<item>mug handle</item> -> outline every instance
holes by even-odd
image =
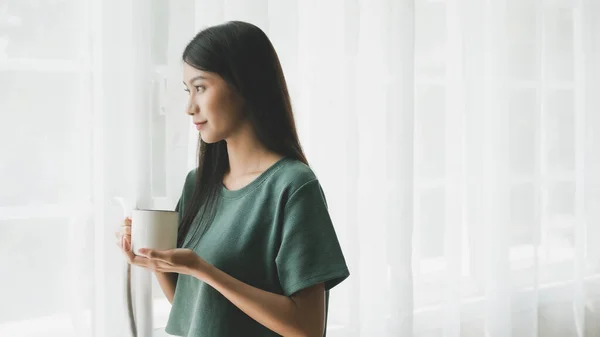
[[[129,200],[123,197],[119,196],[116,196],[111,199],[115,201],[120,205],[123,212],[123,218],[130,216],[131,216],[131,211],[133,210],[137,210],[138,206],[136,202],[135,205],[131,205],[134,203]]]

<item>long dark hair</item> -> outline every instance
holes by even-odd
[[[183,61],[199,70],[216,73],[222,77],[243,99],[245,112],[259,139],[268,149],[282,156],[295,159],[308,164],[299,141],[286,82],[276,51],[267,36],[260,28],[246,22],[233,21],[207,28],[199,32],[186,47],[183,53]],[[229,168],[226,140],[208,144],[199,137],[198,150],[198,166],[193,194],[185,203],[183,216],[178,235],[178,246],[182,248],[191,228],[194,232],[185,246],[192,247],[208,228],[213,219],[224,175]]]

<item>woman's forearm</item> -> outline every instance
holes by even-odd
[[[310,337],[323,335],[325,310],[324,299],[324,288],[322,284],[312,287],[301,294],[292,298],[262,290],[238,280],[213,266],[203,271],[199,271],[194,276],[205,282],[214,288],[246,314],[267,328],[283,336],[295,336]]]
[[[156,277],[161,288],[166,297],[172,305],[173,301],[178,274],[176,273],[171,273],[155,272]]]

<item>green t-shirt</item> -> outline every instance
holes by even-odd
[[[316,176],[308,166],[298,160],[283,158],[273,165],[248,185],[238,190],[233,191],[222,188],[213,222],[193,249],[203,259],[240,281],[270,292],[290,296],[300,290],[319,283],[325,283],[327,303],[329,298],[329,290],[348,277],[349,272],[328,212],[325,197]],[[166,332],[173,335],[191,337],[265,337],[278,335],[252,319],[212,287],[194,277],[179,274]],[[188,174],[178,206],[181,215],[185,211],[183,207],[192,194],[195,182],[195,169]]]

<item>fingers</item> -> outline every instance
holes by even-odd
[[[172,257],[168,251],[159,251],[145,248],[141,248],[139,251],[139,257],[144,259],[145,267],[155,272],[173,272],[174,267],[171,261]]]
[[[129,246],[129,242],[125,236],[124,235],[121,239],[120,247],[122,252],[126,255],[125,256],[129,258],[130,252]]]
[[[169,264],[159,260],[149,259],[147,259],[145,267],[155,272],[171,272],[173,267]]]
[[[115,241],[116,245],[122,248],[123,248],[123,238],[126,237],[130,240],[131,240],[131,218],[128,217],[124,219],[124,220],[120,230],[114,233],[115,237]]]
[[[118,247],[123,248],[123,239],[128,239],[126,240],[131,241],[131,236],[130,234],[126,234],[120,231],[116,231],[118,232],[115,232],[115,242]]]
[[[130,239],[124,236],[122,240],[123,240],[122,247],[122,251],[126,258],[128,263],[134,265],[155,270],[153,269],[158,267],[149,259],[143,256],[135,255],[132,249]]]
[[[168,263],[171,262],[170,259],[170,255],[166,252],[151,249],[147,249],[143,248],[139,250],[140,254],[150,259],[156,260]]]
[[[121,226],[121,230],[117,232],[120,233],[130,235],[131,235],[131,220],[130,218],[126,218]]]
[[[136,264],[136,256],[131,248],[131,242],[125,237],[123,237],[122,250],[122,251],[127,259],[128,263],[132,264]]]
[[[121,231],[116,231],[114,234],[115,238],[115,242],[117,246],[122,247],[122,240],[125,236],[126,237]]]
[[[121,226],[121,230],[120,232],[127,235],[131,235],[131,220],[130,218],[126,218]]]
[[[135,257],[136,257],[131,248],[131,244],[130,237],[124,236],[120,236],[122,237],[118,240],[117,244],[120,248],[121,251],[124,255],[128,263],[132,264],[136,264]]]
[[[169,264],[160,260],[150,259],[140,255],[135,255],[130,250],[127,254],[128,259],[128,263],[141,267],[149,269],[155,272],[171,272],[173,267]]]
[[[124,220],[119,231],[115,232],[115,242],[125,256],[128,263],[134,265],[150,269],[153,271],[162,272],[167,272],[171,271],[172,267],[168,260],[169,256],[161,252],[152,250],[146,250],[140,251],[141,255],[137,255],[133,252],[131,244],[131,227],[132,221],[130,217],[124,218]]]

